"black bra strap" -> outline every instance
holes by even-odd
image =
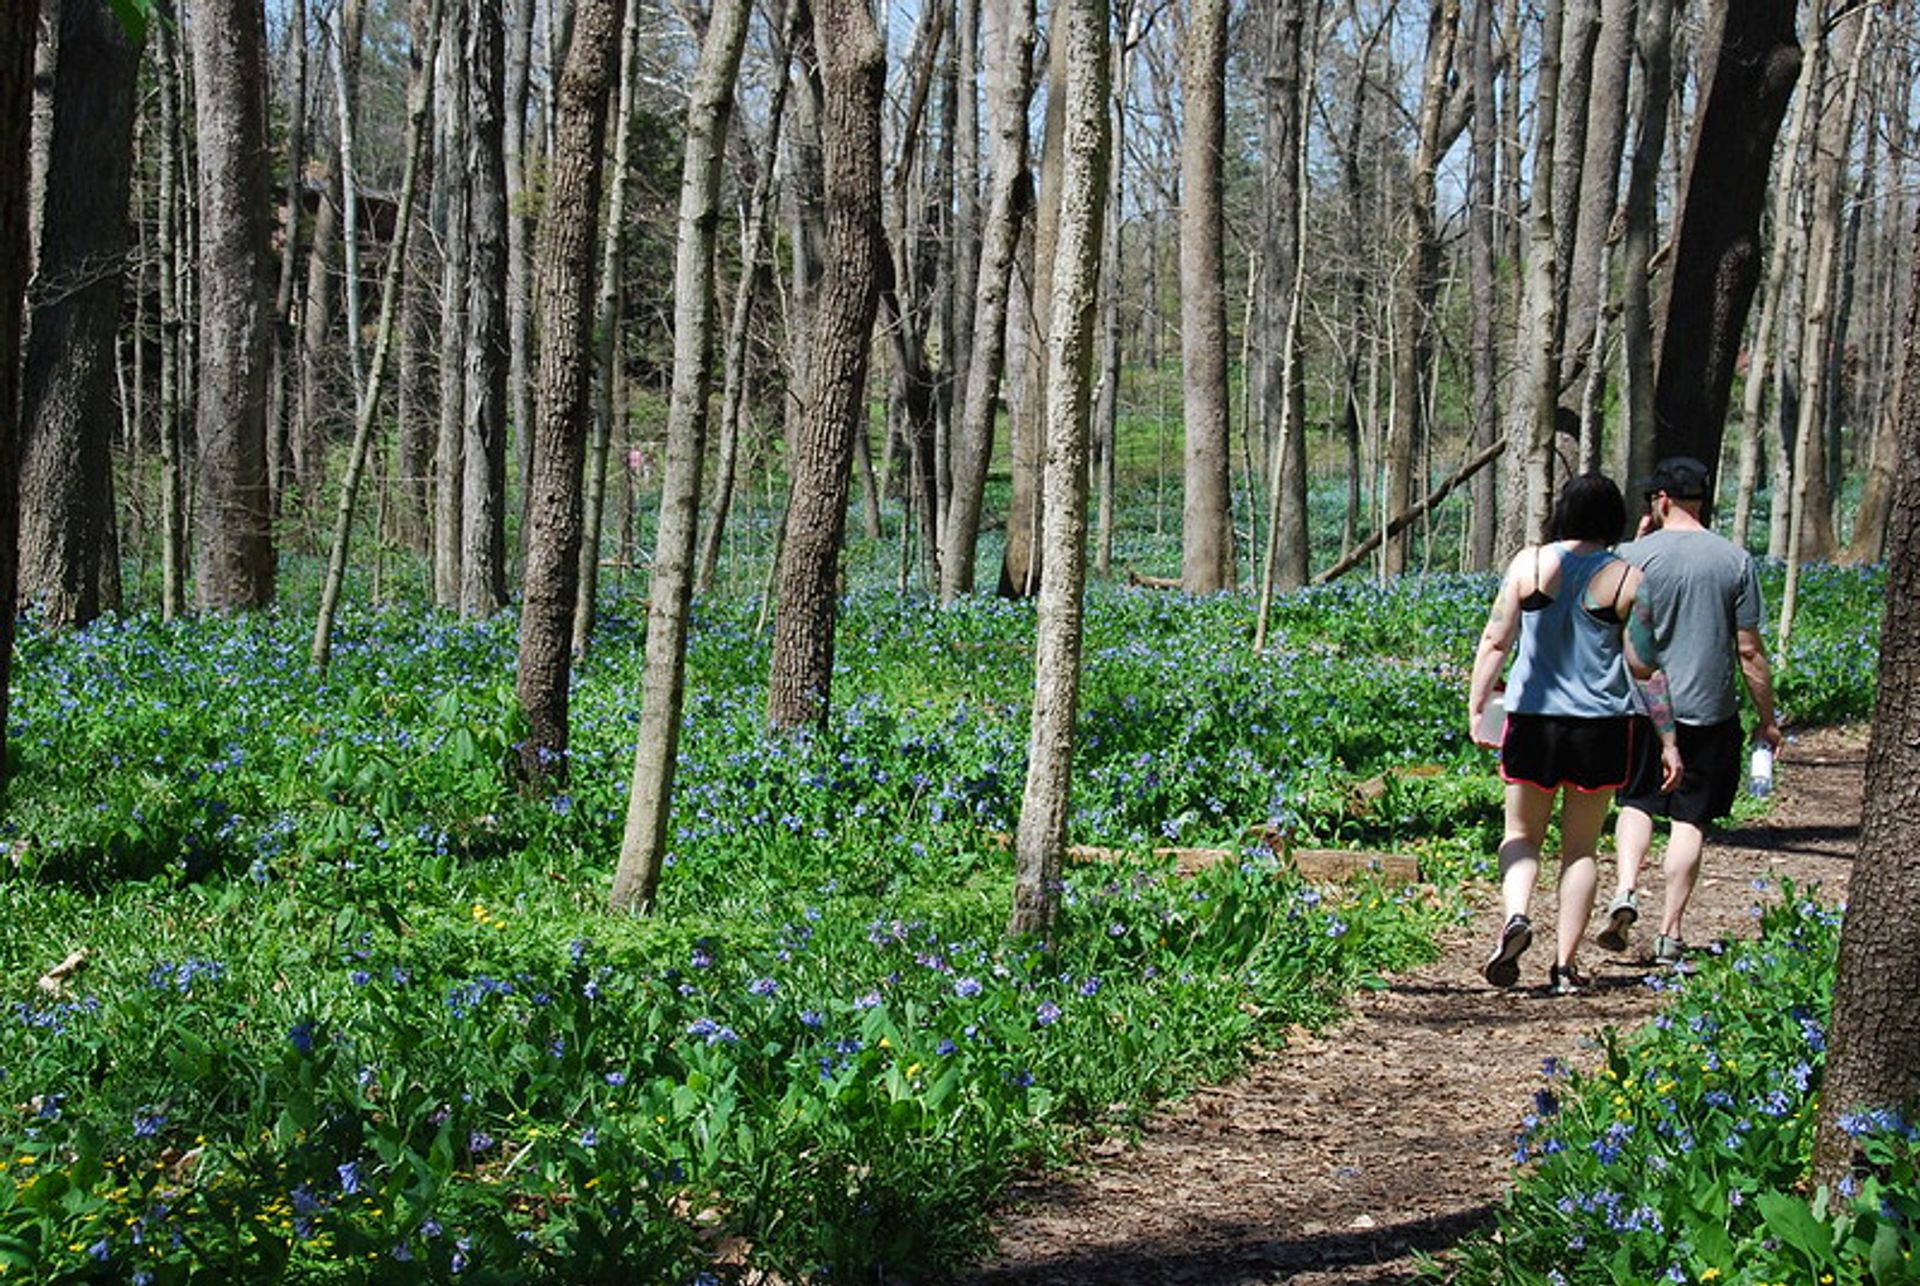
[[[1624,621],[1624,617],[1621,612],[1621,601],[1626,583],[1631,571],[1630,566],[1625,565],[1625,560],[1616,557],[1615,561],[1623,563],[1623,568],[1616,585],[1612,600],[1611,609],[1616,619]]]

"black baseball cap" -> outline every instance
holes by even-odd
[[[1698,459],[1688,456],[1672,456],[1660,460],[1651,475],[1640,483],[1639,490],[1647,496],[1661,491],[1676,500],[1706,499],[1711,489],[1711,477],[1707,466]]]

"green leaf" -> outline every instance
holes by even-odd
[[[34,1268],[35,1260],[31,1243],[16,1237],[0,1234],[0,1265],[28,1269]]]
[[[1777,1192],[1758,1194],[1756,1201],[1768,1230],[1786,1244],[1807,1257],[1811,1268],[1817,1271],[1831,1263],[1834,1256],[1832,1233],[1828,1225],[1817,1218],[1805,1201]]]
[[[135,45],[143,43],[146,37],[151,10],[146,0],[109,0],[110,7]]]
[[[1913,1279],[1903,1248],[1901,1230],[1892,1223],[1880,1223],[1876,1230],[1868,1257],[1871,1278],[1874,1282],[1885,1284],[1909,1282]]]

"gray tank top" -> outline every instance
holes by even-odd
[[[1559,580],[1553,597],[1543,603],[1531,595],[1522,616],[1519,642],[1504,701],[1509,712],[1583,718],[1607,718],[1632,712],[1631,684],[1625,659],[1621,629],[1611,603],[1595,610],[1586,607],[1587,587],[1595,573],[1618,558],[1609,550],[1581,554],[1558,544]]]

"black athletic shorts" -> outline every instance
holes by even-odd
[[[1677,724],[1677,738],[1684,771],[1678,788],[1669,794],[1661,791],[1662,769],[1659,742],[1649,719],[1637,716],[1634,748],[1628,782],[1617,795],[1619,805],[1703,827],[1730,812],[1739,783],[1744,734],[1738,717],[1714,725]]]
[[[1618,789],[1627,778],[1634,719],[1628,716],[1594,718],[1508,713],[1501,753],[1501,774],[1508,783],[1527,783],[1549,791],[1563,785],[1589,792]]]

